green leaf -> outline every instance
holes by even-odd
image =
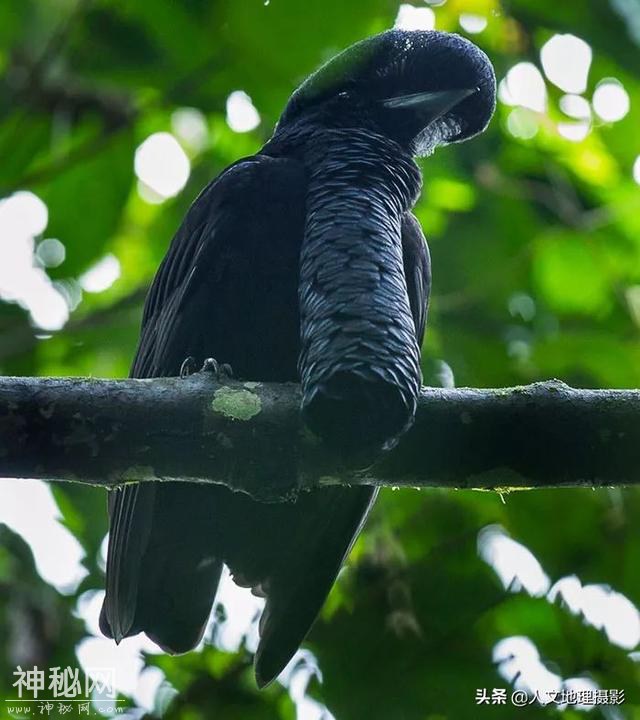
[[[122,131],[111,137],[101,138],[102,129],[84,141],[86,150],[70,160],[68,165],[54,179],[38,190],[49,209],[49,224],[46,230],[46,236],[60,239],[68,251],[63,264],[50,273],[55,277],[76,276],[104,254],[104,250],[119,226],[123,210],[133,182],[133,158],[135,149],[132,131]]]
[[[563,231],[548,233],[538,239],[535,246],[533,265],[533,274],[537,289],[550,308],[560,313],[590,315],[601,315],[611,308],[611,289],[606,270],[598,256],[598,251],[592,239]]]

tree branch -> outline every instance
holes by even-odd
[[[292,384],[218,382],[211,376],[197,374],[186,379],[110,380],[55,378],[0,378],[0,477],[32,477],[113,486],[123,482],[176,479],[220,483],[266,500],[282,499],[302,488],[339,483],[498,489],[584,485],[599,486],[634,484],[640,482],[640,390],[575,390],[557,380],[509,389],[423,389],[415,424],[394,450],[384,453],[365,469],[331,452],[302,426],[299,414],[299,386]]]

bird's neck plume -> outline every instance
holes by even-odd
[[[348,134],[338,131],[324,131],[322,139],[310,144],[305,159],[309,172],[307,216],[300,271],[301,349],[299,365],[303,392],[303,412],[311,429],[334,444],[357,449],[379,447],[392,443],[412,422],[421,379],[419,349],[409,305],[403,266],[401,234],[402,216],[410,209],[420,189],[420,175],[414,163],[396,144],[383,137],[351,130]]]

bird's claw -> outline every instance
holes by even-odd
[[[189,356],[184,359],[180,368],[180,377],[184,378],[195,373],[197,368],[196,362],[194,356]]]
[[[233,378],[233,371],[230,365],[226,363],[219,364],[215,358],[206,358],[201,368],[197,369],[196,359],[192,356],[188,356],[183,360],[180,370],[180,377],[185,378],[198,372],[203,373],[213,374],[219,381]]]
[[[219,364],[214,358],[206,358],[199,372],[214,374],[217,380],[232,379],[233,377],[233,371],[230,365],[226,363]]]
[[[231,365],[227,363],[222,363],[219,368],[219,375],[227,379],[233,379],[234,375]]]
[[[199,372],[205,373],[209,373],[214,374],[218,377],[220,366],[216,359],[210,357],[205,359],[203,364]]]

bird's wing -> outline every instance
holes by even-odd
[[[237,209],[246,203],[243,194],[250,196],[263,169],[264,160],[258,156],[241,160],[227,168],[223,173],[203,189],[190,208],[175,236],[157,272],[145,302],[139,343],[131,372],[131,377],[177,376],[182,362],[188,354],[182,330],[186,314],[188,320],[194,313],[188,302],[205,284],[211,295],[216,295],[216,284],[222,284],[226,281],[234,247],[242,253],[241,240],[246,228]],[[186,345],[194,345],[192,337]]]
[[[298,169],[286,161],[257,156],[235,163],[201,192],[185,217],[154,280],[145,304],[140,341],[131,372],[132,377],[176,376],[185,357],[219,356],[222,362],[229,360],[230,328],[238,321],[233,309],[252,293],[242,285],[244,273],[254,260],[255,247],[268,243],[270,215],[283,210],[269,205],[270,194],[291,183],[294,200],[303,190]],[[145,483],[122,487],[109,494],[110,530],[107,565],[106,596],[101,617],[102,631],[117,640],[143,630],[168,651],[187,651],[199,641],[211,608],[221,569],[221,559],[212,555],[209,526],[215,522],[216,489],[169,483]],[[249,323],[255,313],[248,307],[243,309]],[[251,336],[254,328],[245,328],[241,331]],[[218,338],[212,347],[207,338]]]
[[[431,284],[431,264],[428,246],[420,225],[418,221],[412,213],[405,213],[402,224],[402,241],[404,269],[411,312],[413,317],[418,345],[422,345],[425,330]]]

